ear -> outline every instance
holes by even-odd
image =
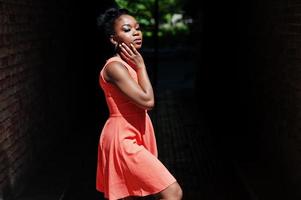
[[[110,41],[114,46],[118,45],[118,41],[116,39],[114,35],[111,35],[110,37]]]

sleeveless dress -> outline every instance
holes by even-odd
[[[108,59],[99,76],[99,83],[104,92],[110,115],[102,129],[100,136],[98,150],[98,158],[96,180],[96,189],[104,194],[105,198],[112,200],[120,199],[129,196],[146,196],[151,194],[155,194],[163,190],[176,181],[176,180],[161,162],[157,159],[157,149],[153,126],[149,116],[146,110],[140,108],[133,103],[114,85],[104,80],[103,71],[107,64],[113,61],[121,62],[127,69],[131,77],[137,82],[137,75],[134,69],[119,57],[113,57]]]

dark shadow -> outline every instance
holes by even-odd
[[[225,1],[216,3],[215,1],[201,1],[197,8],[194,0],[182,1],[184,12],[194,20],[190,25],[190,33],[179,40],[171,36],[165,38],[168,45],[161,47],[159,42],[142,50],[146,63],[151,68],[150,72],[155,88],[157,106],[150,112],[158,137],[159,157],[174,174],[183,187],[187,200],[196,198],[226,200],[257,199],[244,174],[257,176],[258,181],[269,171],[274,170],[269,181],[275,180],[276,184],[269,185],[270,192],[274,186],[281,187],[286,181],[280,163],[271,164],[261,139],[261,135],[264,125],[264,90],[259,89],[255,81],[263,77],[258,77],[258,71],[265,67],[265,61],[257,52],[264,42],[259,40],[256,46],[253,37],[257,30],[256,25],[265,14],[265,9],[254,2]],[[61,99],[59,107],[68,107],[63,114],[56,110],[56,105],[52,104],[54,117],[59,116],[60,123],[56,125],[58,131],[61,126],[66,126],[61,131],[53,133],[57,139],[51,152],[53,165],[49,162],[46,172],[52,171],[51,176],[58,178],[63,186],[61,193],[62,200],[103,199],[103,195],[96,191],[95,183],[97,160],[97,149],[100,132],[108,115],[108,112],[103,94],[99,87],[98,80],[99,73],[108,56],[109,46],[102,33],[96,30],[96,16],[115,3],[109,0],[83,3],[69,1],[64,4],[71,11],[65,19],[67,27],[63,27],[62,44],[66,68],[62,71],[66,77],[61,76],[57,81],[66,87],[58,92],[53,88],[52,93]],[[6,152],[0,147],[1,168],[5,177],[0,180],[9,180],[9,161]],[[289,196],[287,192],[290,185],[277,197],[284,199]],[[8,182],[3,195],[10,194],[10,187]],[[269,113],[270,126],[274,123],[275,118]],[[48,184],[46,179],[41,184]],[[273,134],[266,134],[267,138]],[[261,190],[268,190],[262,187]]]
[[[13,195],[12,192],[11,179],[9,174],[11,173],[9,171],[11,166],[10,165],[9,159],[7,153],[1,143],[0,145],[0,155],[1,165],[0,169],[1,173],[1,178],[0,180],[2,191],[0,191],[0,199],[5,199],[9,198]]]

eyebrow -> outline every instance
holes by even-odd
[[[124,24],[121,26],[130,26],[131,28],[131,24]],[[135,24],[136,26],[141,24],[138,23]]]

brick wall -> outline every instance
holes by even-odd
[[[46,2],[41,0],[21,1],[16,0],[12,1],[5,0],[0,2],[0,164],[0,197],[7,198],[21,191],[29,176],[45,152],[49,150],[49,144],[51,144],[53,137],[50,133],[54,130],[53,126],[54,118],[60,118],[54,109],[60,110],[62,102],[54,95],[59,94],[62,90],[58,85],[61,79],[63,60],[60,58],[61,52],[65,50],[59,46],[61,45],[59,34],[60,34],[59,23],[63,23],[61,17],[63,8],[57,7],[50,1]]]

